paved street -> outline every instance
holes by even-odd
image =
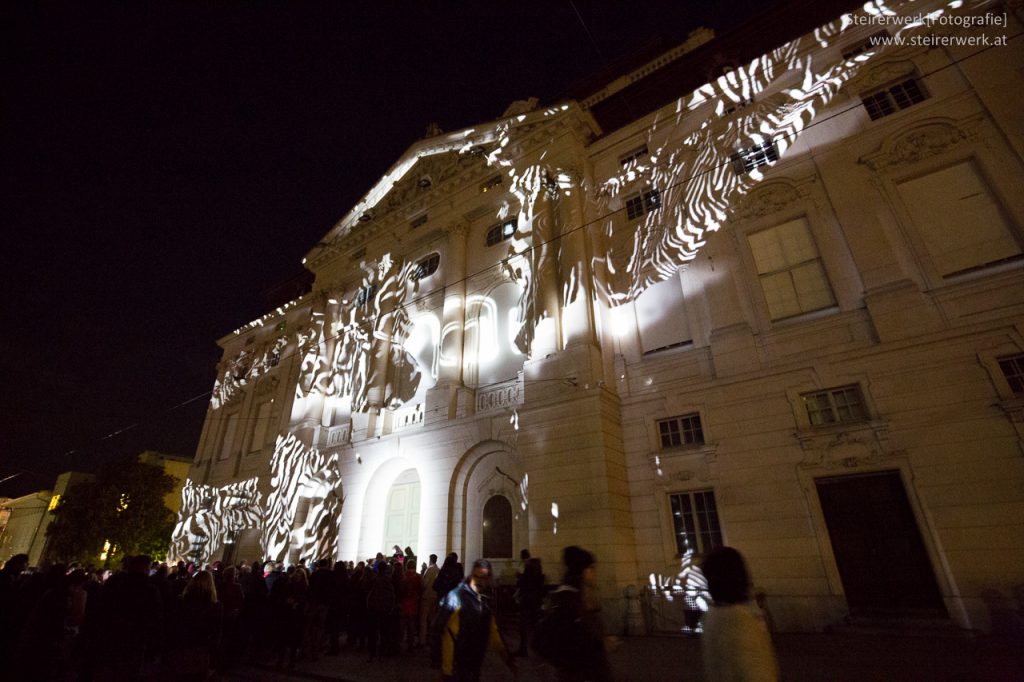
[[[947,634],[924,636],[846,632],[839,634],[781,634],[775,639],[783,680],[826,680],[831,682],[900,681],[955,681],[1018,682],[1024,679],[1024,642],[1007,638],[970,637]],[[278,672],[268,665],[254,665],[238,669],[226,679],[249,680],[334,680],[352,682],[419,682],[430,679],[428,654],[423,649],[412,656],[369,662],[364,655],[347,652],[335,657],[323,657],[317,662],[303,661],[290,673]],[[622,682],[670,682],[703,680],[699,640],[676,637],[635,637],[624,639],[611,656],[615,680]],[[489,655],[483,680],[530,682],[553,682],[555,677],[549,668],[533,658],[521,659],[518,677],[514,678],[495,657]]]

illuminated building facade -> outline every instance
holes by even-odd
[[[546,108],[518,101],[497,121],[419,140],[307,255],[314,290],[220,340],[224,352],[171,553],[194,558],[365,558],[394,547],[491,559],[507,574],[520,547],[528,547],[556,573],[561,547],[578,543],[597,553],[610,614],[622,614],[626,585],[648,585],[647,627],[681,628],[694,558],[723,542],[743,552],[781,630],[814,630],[849,616],[944,618],[961,627],[989,629],[998,610],[1013,610],[1013,586],[1024,583],[1024,198],[1024,122],[1019,101],[1021,41],[994,48],[912,45],[911,37],[1020,34],[1020,3],[909,2],[867,5],[834,19],[835,12],[757,51],[696,31],[686,45],[578,100]],[[880,30],[906,44],[877,45]]]

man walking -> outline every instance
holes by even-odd
[[[482,558],[474,562],[470,576],[446,596],[441,606],[442,611],[438,620],[441,625],[440,636],[434,639],[441,651],[435,651],[434,662],[439,663],[443,678],[455,682],[479,682],[482,664],[488,645],[497,653],[514,673],[515,669],[514,660],[506,650],[490,606],[488,594],[491,576],[491,567],[489,562]]]

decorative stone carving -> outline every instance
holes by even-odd
[[[828,469],[853,468],[881,462],[889,458],[905,455],[905,451],[892,448],[889,442],[887,421],[878,420],[857,424],[844,424],[818,429],[798,430],[794,435],[800,443],[805,455],[803,461],[799,463],[799,468],[824,468]]]
[[[735,212],[736,216],[742,218],[753,218],[765,216],[779,211],[800,199],[800,195],[796,188],[786,183],[775,182],[767,185],[750,194]]]
[[[915,73],[915,67],[912,61],[890,61],[866,70],[855,80],[853,87],[861,91],[870,90],[909,77]]]
[[[968,139],[968,134],[960,127],[949,121],[937,121],[919,125],[883,144],[880,150],[861,158],[860,162],[865,164],[874,171],[880,171],[891,167],[911,164],[944,152]]]
[[[656,481],[670,487],[672,483],[680,483],[694,480],[709,481],[716,477],[715,467],[717,460],[717,444],[706,444],[698,447],[689,447],[665,450],[648,454],[648,461],[652,468]]]
[[[523,373],[520,371],[517,378],[512,380],[477,390],[476,395],[476,412],[479,414],[512,408],[523,404],[524,396],[524,384]]]

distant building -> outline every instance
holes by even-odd
[[[842,15],[829,3],[801,3],[806,13],[783,18],[766,15],[729,37],[696,33],[690,43],[571,101],[547,107],[518,101],[501,119],[416,142],[306,257],[314,290],[227,335],[209,410],[187,484],[171,554],[201,559],[330,557],[356,560],[408,546],[421,556],[457,551],[467,561],[483,555],[507,572],[524,546],[557,574],[561,547],[576,543],[596,552],[608,614],[622,614],[626,586],[645,585],[647,627],[674,630],[697,622],[683,610],[701,602],[694,564],[712,547],[728,543],[743,552],[780,630],[814,630],[851,618],[922,618],[989,630],[995,611],[1019,609],[1012,595],[1024,581],[1024,134],[1020,40],[982,51],[981,39],[1021,33],[1020,4],[924,2],[870,5]]]
[[[152,451],[145,451],[138,456],[138,462],[160,468],[167,474],[174,478],[176,483],[172,491],[165,496],[165,506],[176,514],[180,511],[181,501],[180,489],[188,478],[188,474],[191,467],[192,458],[178,455],[173,455]]]
[[[0,562],[5,562],[12,556],[23,553],[29,555],[29,566],[39,566],[45,563],[47,538],[46,532],[55,517],[51,513],[68,490],[81,482],[92,480],[92,475],[78,472],[66,472],[58,476],[53,489],[40,491],[17,498],[0,500],[0,514],[6,515],[6,522],[0,524]]]

